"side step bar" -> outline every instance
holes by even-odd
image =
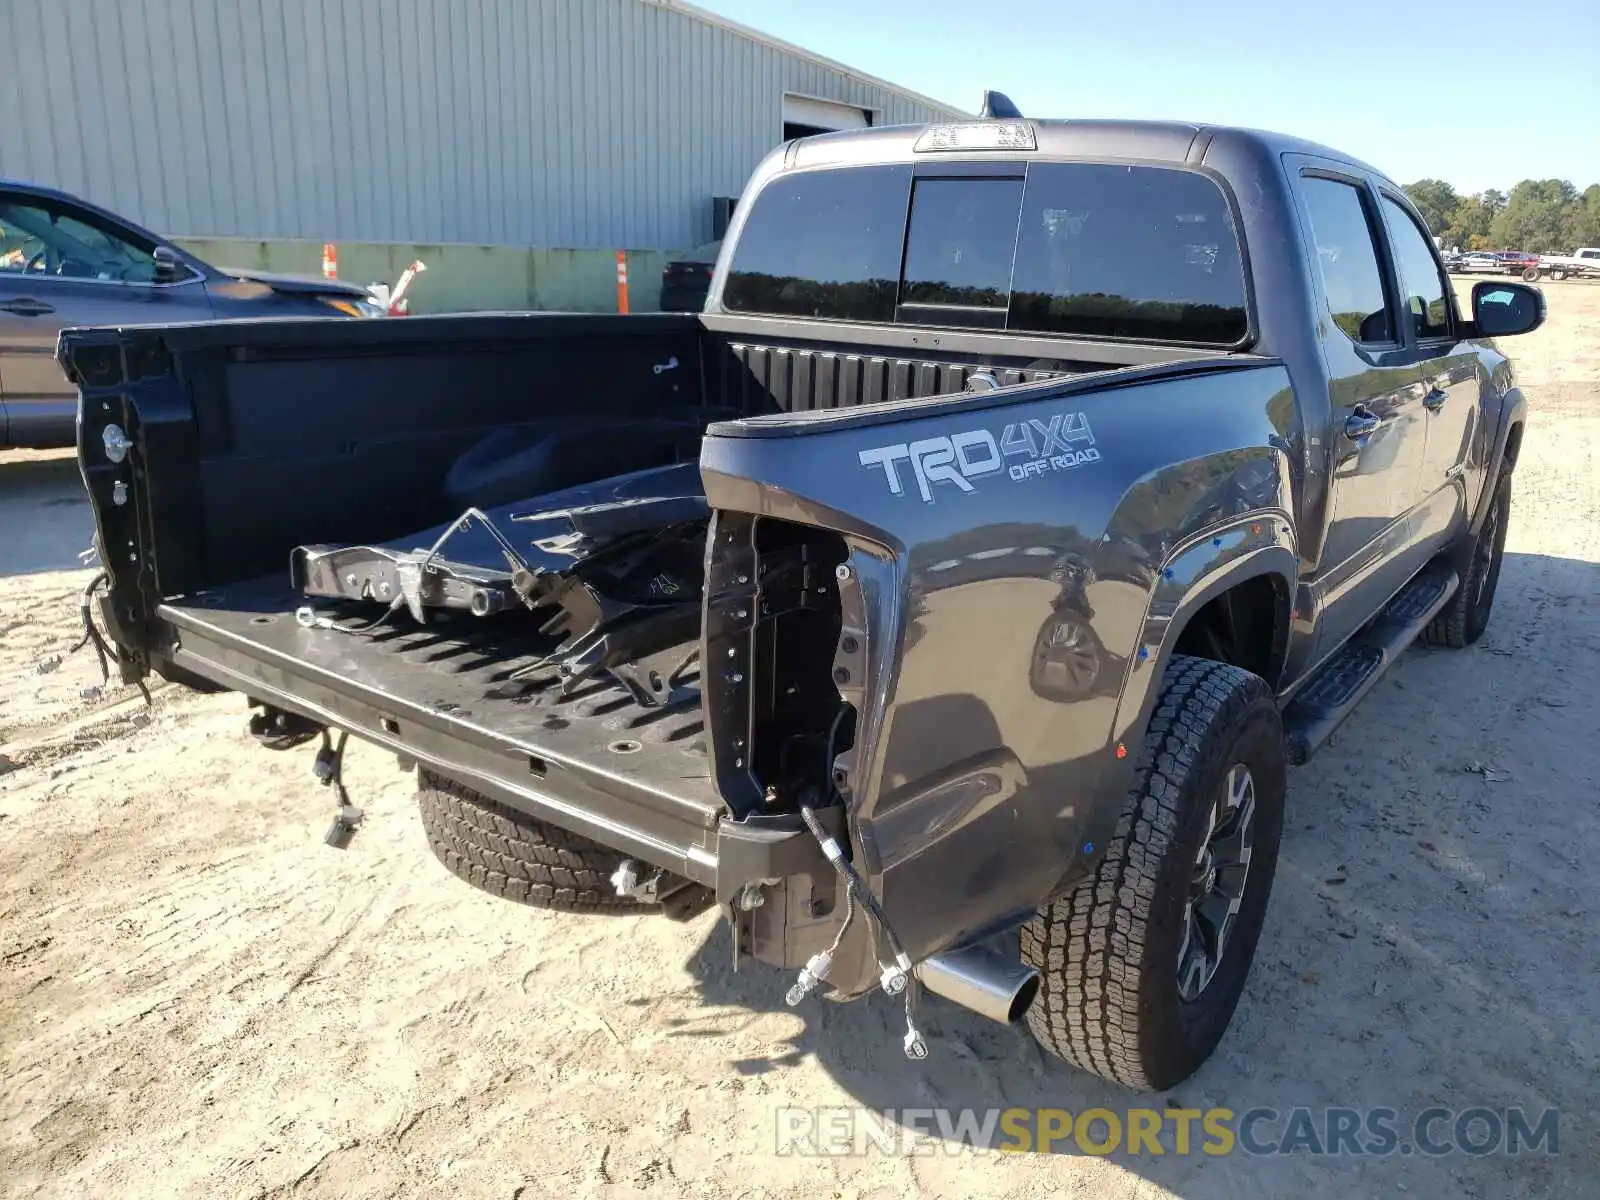
[[[1288,761],[1296,766],[1304,763],[1325,743],[1376,682],[1456,593],[1460,583],[1457,572],[1447,565],[1433,564],[1421,571],[1400,590],[1385,608],[1320,668],[1296,694],[1283,713]]]

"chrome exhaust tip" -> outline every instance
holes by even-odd
[[[1040,973],[1035,969],[981,947],[968,947],[931,956],[913,968],[915,975],[928,990],[996,1022],[1009,1025],[1020,1019],[1032,1004],[1040,985]]]

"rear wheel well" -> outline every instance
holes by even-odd
[[[1183,626],[1172,653],[1231,664],[1259,676],[1275,689],[1287,650],[1290,612],[1288,584],[1277,575],[1265,574],[1241,581],[1205,603]]]

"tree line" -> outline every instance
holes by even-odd
[[[1444,247],[1466,250],[1516,250],[1539,253],[1569,253],[1578,246],[1600,246],[1600,184],[1593,184],[1580,193],[1571,182],[1557,179],[1525,180],[1514,186],[1508,196],[1495,189],[1464,196],[1445,180],[1425,179],[1404,186],[1404,190]]]

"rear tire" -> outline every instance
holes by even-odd
[[[1165,671],[1158,702],[1140,750],[1127,803],[1104,857],[1084,879],[1046,904],[1022,933],[1022,957],[1042,974],[1041,988],[1027,1018],[1042,1047],[1078,1067],[1129,1087],[1156,1090],[1174,1086],[1205,1062],[1225,1032],[1245,983],[1270,894],[1282,825],[1286,760],[1280,714],[1270,689],[1261,678],[1227,664],[1177,655]],[[1196,914],[1218,911],[1215,891],[1226,881],[1225,918],[1216,926],[1195,925]],[[1195,950],[1221,944],[1202,981],[1192,973]],[[1242,779],[1249,783],[1251,812],[1229,803]],[[1225,866],[1228,843],[1244,863]],[[1214,941],[1196,933],[1206,927],[1223,931]]]
[[[1448,604],[1423,630],[1422,640],[1427,645],[1462,648],[1477,642],[1485,630],[1492,610],[1503,558],[1511,495],[1511,475],[1503,474],[1497,481],[1489,510],[1478,533],[1458,560],[1459,588]]]
[[[660,907],[618,895],[609,878],[626,856],[501,804],[461,784],[424,770],[419,772],[419,800],[425,831],[434,854],[451,872],[468,883],[495,896],[554,911],[601,914],[642,914],[657,911]]]

